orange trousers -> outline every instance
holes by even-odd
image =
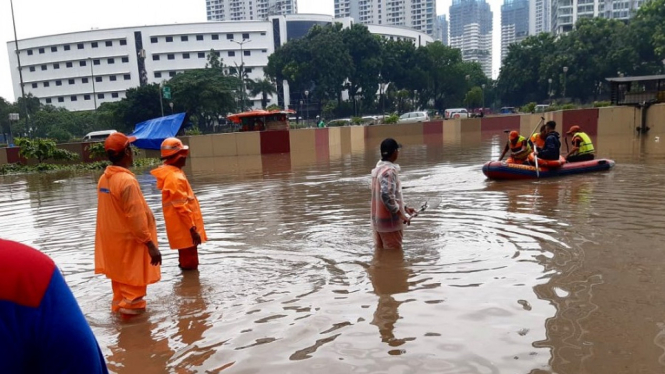
[[[139,314],[145,311],[147,303],[144,298],[147,293],[147,286],[134,286],[112,281],[113,298],[112,307],[112,312],[119,312],[125,314]]]
[[[196,270],[199,264],[197,247],[189,247],[191,248],[181,249],[178,250],[179,256],[179,267],[184,270]]]
[[[380,232],[374,231],[374,238],[376,249],[391,249],[400,250],[402,249],[403,235],[403,230],[388,232]]]

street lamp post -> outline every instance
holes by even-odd
[[[242,89],[241,96],[242,103],[241,106],[243,111],[245,107],[245,100],[244,98],[246,94],[245,82],[244,71],[244,55],[243,44],[251,42],[251,39],[243,39],[242,41],[238,41],[232,40],[231,41],[239,45],[240,47],[241,66],[240,69],[240,77],[242,85]]]
[[[482,90],[482,111],[484,111],[485,105],[485,94],[484,89],[485,91],[486,84],[483,83],[481,86]]]
[[[14,31],[15,51],[17,59],[17,63],[18,67],[21,91],[22,96],[24,104],[26,117],[26,129],[30,128],[28,122],[29,117],[28,112],[28,104],[25,97],[24,82],[23,82],[21,62],[20,59],[20,52],[18,44],[16,28],[15,21],[13,6],[13,2],[14,1],[10,0],[11,11],[12,15],[13,31]]]
[[[172,102],[170,102],[169,105],[171,109],[172,115],[174,111],[173,107],[174,109],[174,103]]]
[[[309,126],[309,118],[308,114],[309,108],[309,100],[308,102],[309,91],[307,90],[304,91],[305,97],[305,105],[306,111],[305,124],[308,128]]]
[[[94,63],[91,57],[87,57],[90,64],[91,78],[92,85],[93,91],[93,97],[94,109],[96,112],[97,106],[97,98],[95,86],[95,79],[93,67]]]
[[[563,99],[565,99],[566,95],[566,80],[568,69],[567,65],[566,67],[565,65],[563,68],[564,75],[563,90],[562,95],[563,93]]]
[[[383,77],[382,77],[381,73],[379,73],[380,93],[381,109],[382,121],[382,123],[385,118],[384,101],[383,99],[384,89]]]
[[[297,112],[296,119],[296,123],[300,123],[302,111],[303,105],[304,104],[303,100],[299,100],[299,104],[300,106],[298,111]]]
[[[550,100],[550,104],[551,104],[552,98],[552,89],[551,91],[552,78],[548,78],[548,96]]]

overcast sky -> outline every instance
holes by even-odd
[[[106,28],[160,24],[198,22],[206,21],[205,0],[121,0],[107,1],[85,0],[14,0],[14,10],[18,39],[68,32],[82,31],[94,28]],[[10,101],[15,99],[12,87],[7,52],[7,42],[14,40],[10,5],[8,0],[2,0],[0,4],[0,67],[0,96]],[[494,14],[493,40],[494,76],[498,72],[500,53],[500,10],[501,0],[488,0]],[[298,0],[298,9],[300,13],[334,14],[334,0]],[[452,0],[437,0],[437,14],[447,14]]]

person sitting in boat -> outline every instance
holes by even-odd
[[[570,127],[570,128],[566,135],[572,134],[572,141],[571,139],[572,148],[566,157],[566,162],[574,162],[589,161],[595,159],[595,150],[592,142],[589,136],[584,132],[583,132],[579,126],[575,125]]]
[[[546,124],[546,135],[544,145],[543,147],[536,147],[536,151],[538,158],[546,160],[559,160],[561,143],[560,142],[560,136],[556,129],[556,121],[548,121]]]
[[[531,145],[531,146],[534,150],[536,147],[543,148],[545,144],[545,140],[547,133],[547,129],[546,125],[542,125],[539,133],[533,133],[529,141]]]
[[[531,147],[528,142],[526,138],[522,136],[516,131],[511,131],[509,135],[509,140],[506,144],[503,151],[499,159],[501,161],[509,149],[511,152],[511,156],[508,158],[507,163],[524,163],[528,156],[532,152]]]

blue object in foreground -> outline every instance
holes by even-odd
[[[136,124],[134,132],[129,136],[134,136],[138,139],[133,143],[137,148],[146,149],[159,150],[164,139],[175,136],[181,129],[186,118],[186,113],[180,113],[172,115],[156,118]]]

